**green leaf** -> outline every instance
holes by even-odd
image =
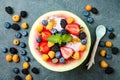
[[[69,34],[65,34],[63,35],[62,36],[62,42],[68,42],[72,40],[72,36]]]
[[[53,35],[49,37],[48,36],[48,41],[56,43],[60,43],[61,41],[61,35],[60,34],[57,34]]]

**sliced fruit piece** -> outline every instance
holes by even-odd
[[[39,51],[43,53],[47,53],[51,50],[50,49],[47,44],[47,42],[40,42],[39,47]]]
[[[49,51],[48,54],[51,59],[53,59],[55,56],[55,52],[53,51]]]
[[[77,60],[80,59],[80,53],[79,52],[75,52],[72,56],[72,58]]]
[[[49,57],[47,54],[43,54],[42,57],[43,60],[46,61],[50,58]]]
[[[74,18],[72,17],[68,17],[67,20],[68,25],[69,24],[74,22]]]
[[[50,47],[54,46],[55,43],[53,42],[48,41],[48,47]]]
[[[37,31],[40,32],[43,30],[43,25],[38,25],[36,28]]]
[[[80,30],[80,25],[73,23],[75,24],[69,24],[64,28],[69,31],[69,33],[73,34],[74,35],[78,35]]]
[[[52,35],[50,31],[48,30],[43,30],[41,33],[41,40],[43,41],[47,41],[47,38]]]
[[[84,51],[86,49],[86,45],[81,45],[80,47],[80,51]]]
[[[72,48],[66,47],[61,47],[60,49],[63,57],[66,59],[70,58],[73,53],[74,52]]]

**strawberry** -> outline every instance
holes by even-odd
[[[72,48],[66,47],[61,47],[60,49],[63,57],[66,59],[70,58],[72,56],[73,52],[74,52]]]
[[[44,29],[41,33],[41,40],[44,41],[48,41],[47,38],[53,34],[48,30],[46,30]]]
[[[80,25],[79,25],[75,23],[71,24],[68,24],[65,28],[68,32],[74,35],[78,35],[80,30]]]
[[[44,53],[48,53],[50,50],[50,48],[48,46],[48,42],[40,42],[39,47],[40,52]]]

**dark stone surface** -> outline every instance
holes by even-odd
[[[82,12],[87,4],[90,4],[98,9],[99,13],[98,15],[92,14],[91,15],[95,20],[96,21],[92,24],[87,24],[89,29],[90,29],[92,41],[92,46],[95,39],[95,34],[94,32],[97,25],[102,24],[106,26],[111,25],[112,25],[114,29],[114,33],[116,34],[116,38],[114,40],[110,40],[108,37],[109,31],[102,40],[107,41],[105,40],[109,40],[113,42],[113,46],[118,47],[120,50],[120,43],[119,45],[120,39],[120,8],[120,0],[0,0],[0,48],[5,47],[9,48],[13,46],[12,41],[15,37],[14,35],[17,32],[11,29],[8,30],[4,28],[4,22],[8,21],[9,22],[12,24],[13,22],[11,18],[13,16],[8,14],[4,11],[6,6],[10,6],[13,7],[14,11],[14,14],[20,14],[20,11],[24,10],[28,12],[28,17],[26,18],[22,18],[20,23],[19,21],[19,25],[20,24],[25,21],[29,23],[29,29],[27,29],[28,33],[30,30],[32,25],[37,18],[43,14],[49,11],[54,10],[66,10],[70,11],[74,13],[80,17],[86,22],[86,19],[83,15],[82,17]],[[107,61],[111,67],[113,67],[115,70],[116,71],[112,74],[108,75],[104,73],[104,69],[100,68],[99,63],[100,60],[107,60],[104,58],[100,57],[98,53],[100,49],[104,49],[99,47],[97,51],[97,56],[96,54],[95,60],[96,64],[89,70],[86,70],[86,67],[85,67],[87,60],[80,66],[73,70],[66,72],[61,73],[55,72],[50,71],[41,66],[33,57],[30,52],[29,48],[27,45],[26,49],[28,53],[27,55],[30,56],[31,60],[30,65],[31,63],[31,68],[34,67],[38,67],[40,70],[40,74],[38,75],[31,73],[33,77],[34,80],[119,80],[120,78],[120,70],[119,66],[120,62],[120,54],[115,55],[114,54],[112,59]],[[11,72],[14,67],[18,67],[22,69],[22,64],[24,60],[22,56],[21,55],[21,59],[20,63],[12,63],[14,62],[9,63],[5,61],[5,57],[7,55],[1,52],[0,53],[0,80],[13,80],[15,74]],[[21,39],[20,40],[25,42],[28,44],[27,42],[28,38],[26,37],[24,37]],[[105,47],[103,48],[107,50],[107,52],[111,53],[110,49]],[[23,78],[25,77],[24,75],[20,73],[19,75]],[[18,47],[16,48],[19,50],[22,48]],[[23,29],[19,31],[23,31]]]

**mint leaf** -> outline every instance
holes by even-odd
[[[61,35],[60,34],[56,34],[54,35],[53,35],[49,37],[48,36],[48,41],[56,43],[61,43]]]
[[[69,34],[65,34],[63,35],[62,36],[62,42],[68,42],[72,40],[72,36]]]

